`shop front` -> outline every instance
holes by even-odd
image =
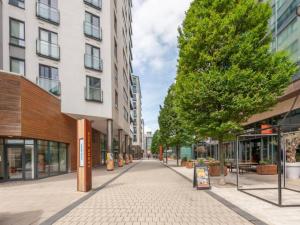
[[[29,139],[18,139],[0,138],[0,181],[19,180],[28,180],[44,178],[57,175],[63,174],[68,172],[68,155],[67,144],[55,142],[39,140]]]

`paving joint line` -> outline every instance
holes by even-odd
[[[225,199],[219,195],[209,190],[205,190],[205,194],[206,193],[219,202],[245,219],[249,222],[255,225],[269,225],[256,217],[247,212],[235,205]],[[190,178],[182,174],[171,167],[170,166],[163,163],[160,163],[182,177],[188,181],[192,183],[193,183],[193,180]]]
[[[77,200],[61,210],[50,217],[44,221],[39,224],[41,225],[51,225],[53,224],[66,215],[70,212],[75,208],[90,198],[98,192],[103,189],[108,185],[123,175],[131,169],[137,165],[140,164],[141,161],[140,161],[136,163],[127,168],[114,177],[103,184],[97,187],[92,189],[89,193],[82,197]]]

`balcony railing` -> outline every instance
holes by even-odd
[[[14,37],[11,36],[10,39],[10,44],[21,47],[25,47],[25,40],[23,39],[18,38]]]
[[[84,25],[84,32],[86,36],[87,34],[87,36],[101,40],[102,38],[102,32],[101,28],[90,23],[91,22],[84,21],[83,27]]]
[[[60,13],[58,9],[50,7],[50,6],[40,2],[37,2],[36,7],[36,13],[39,18],[43,19],[55,24],[59,24],[60,22]]]
[[[85,67],[89,69],[97,70],[98,71],[102,71],[103,69],[103,63],[102,59],[98,58],[98,57],[87,54],[85,54]]]
[[[36,43],[37,47],[37,54],[41,56],[42,56],[56,60],[59,60],[60,58],[60,47],[56,44],[50,43],[46,41],[40,40],[38,39]]]
[[[24,10],[25,6],[24,0],[9,0],[9,4],[16,6],[20,8],[23,8]]]
[[[89,5],[98,9],[101,9],[102,7],[102,0],[84,0],[85,3]]]
[[[40,87],[49,92],[57,96],[60,96],[61,94],[61,86],[60,81],[56,80],[49,79],[40,77],[37,78],[37,83]]]
[[[92,101],[99,102],[103,103],[103,90],[102,92],[101,88],[87,87],[85,87],[85,99],[89,101]]]

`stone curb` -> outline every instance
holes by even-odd
[[[140,161],[136,163],[127,168],[111,179],[105,183],[96,188],[91,190],[88,194],[82,197],[63,209],[58,212],[44,221],[39,224],[41,225],[51,225],[53,224],[66,215],[75,208],[82,203],[90,198],[98,192],[114,181],[134,167],[140,163],[142,161]]]
[[[222,197],[209,190],[204,191],[213,198],[221,203],[225,206],[233,211],[251,223],[255,225],[269,225],[252,215],[240,208],[228,201]],[[171,167],[163,163],[160,163],[165,166],[185,179],[190,182],[193,183],[193,180],[177,171]]]

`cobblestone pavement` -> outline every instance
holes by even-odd
[[[161,164],[157,161],[146,160],[133,168],[128,172],[94,195],[89,199],[74,209],[68,214],[54,224],[59,225],[65,224],[82,225],[89,224],[93,225],[132,224],[168,224],[172,225],[181,224],[188,225],[192,224],[235,225],[251,224],[250,223],[211,197],[206,192],[193,190],[190,183],[183,178]]]

